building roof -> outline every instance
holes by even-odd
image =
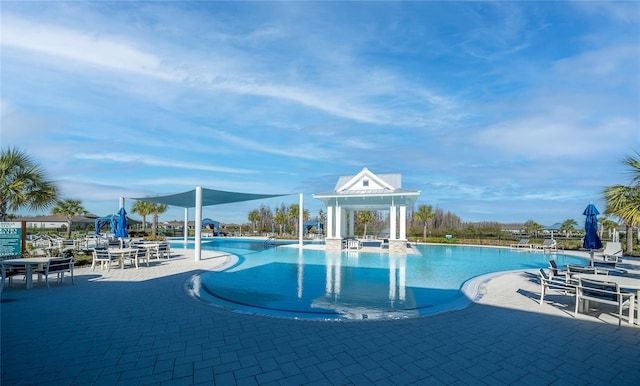
[[[17,222],[24,221],[32,223],[36,223],[39,222],[43,223],[47,222],[52,223],[58,222],[63,223],[67,223],[67,219],[66,216],[60,215],[45,215],[41,216],[23,217],[16,218],[12,220]],[[70,219],[74,223],[93,223],[95,219],[85,216],[74,216]]]
[[[376,175],[365,167],[357,174],[353,176],[341,176],[335,186],[335,191],[313,194],[313,197],[322,201],[328,205],[338,204],[342,207],[349,208],[355,208],[363,210],[387,209],[392,205],[410,205],[414,203],[419,195],[420,191],[404,189],[402,187],[400,174],[386,174]]]

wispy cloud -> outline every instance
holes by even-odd
[[[37,24],[9,15],[3,15],[2,44],[4,46],[34,51],[39,53],[109,69],[156,77],[167,80],[177,81],[181,78],[161,70],[161,60],[156,56],[137,49],[126,42],[119,42],[111,37],[105,37],[83,31],[79,31],[62,27]]]
[[[74,157],[82,160],[90,160],[117,163],[134,163],[152,166],[170,168],[197,170],[216,172],[244,174],[255,173],[255,171],[246,169],[225,167],[207,164],[200,164],[192,162],[184,162],[177,160],[167,159],[123,153],[101,153],[97,154],[79,153]]]

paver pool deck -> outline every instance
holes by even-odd
[[[19,280],[1,293],[1,385],[245,385],[424,384],[495,385],[506,384],[601,385],[605,384],[636,385],[640,383],[640,328],[623,322],[618,328],[615,312],[573,316],[573,298],[553,293],[543,305],[538,304],[539,288],[536,271],[512,272],[496,276],[481,285],[478,298],[467,308],[419,318],[385,321],[333,322],[302,321],[233,313],[193,300],[184,290],[184,283],[195,274],[218,267],[228,258],[203,250],[203,260],[194,262],[192,250],[176,249],[171,260],[152,260],[151,267],[103,270],[82,267],[75,270],[75,286],[66,277],[63,284],[52,282],[49,291],[42,283],[27,291]]]

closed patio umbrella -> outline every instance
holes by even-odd
[[[583,243],[583,248],[590,250],[591,261],[591,265],[594,266],[594,256],[593,249],[601,249],[603,246],[597,232],[598,230],[598,223],[597,216],[599,212],[595,206],[590,203],[586,208],[582,214],[586,216],[585,223],[585,235]]]
[[[128,230],[127,232],[128,225],[127,221],[126,212],[124,208],[120,208],[117,219],[117,224],[115,233],[115,237],[122,239],[123,238],[128,237]]]
[[[114,236],[117,229],[117,218],[115,215],[111,215],[110,224],[110,232],[114,234]]]

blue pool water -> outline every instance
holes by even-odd
[[[229,252],[239,257],[237,262],[221,271],[207,272],[193,277],[187,285],[192,295],[206,302],[241,312],[293,318],[333,320],[338,319],[373,319],[413,317],[435,313],[465,305],[470,302],[461,291],[462,286],[470,279],[486,274],[509,270],[546,268],[550,259],[555,259],[560,265],[569,264],[586,265],[586,260],[562,254],[544,254],[540,252],[465,246],[413,245],[420,255],[401,255],[346,251],[338,252],[280,247],[267,249],[262,241],[219,239],[210,242],[204,241],[201,248]]]

